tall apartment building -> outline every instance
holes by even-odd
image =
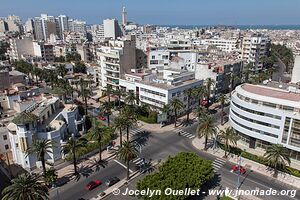
[[[117,39],[117,38],[122,36],[122,32],[120,27],[118,23],[118,20],[114,19],[105,19],[104,21],[103,19],[104,33],[104,38],[111,39]]]
[[[69,29],[68,24],[68,20],[69,18],[65,15],[60,15],[55,19],[56,21],[57,35],[58,35],[60,39],[64,39],[64,31],[68,31]]]
[[[241,45],[241,53],[240,58],[242,59],[247,63],[253,63],[254,65],[254,71],[257,72],[263,69],[263,64],[261,60],[262,57],[267,55],[269,51],[270,43],[270,39],[266,36],[260,33],[248,33],[243,37]]]
[[[49,16],[46,14],[41,14],[41,17],[35,17],[34,20],[34,35],[36,40],[41,41],[47,41],[50,37],[51,34],[56,35],[56,25],[55,20],[53,16]]]
[[[86,22],[84,21],[69,19],[68,22],[68,27],[69,31],[77,33],[80,33],[84,35],[85,37],[86,35]]]
[[[268,145],[275,144],[280,144],[289,149],[290,157],[294,160],[300,161],[300,92],[299,86],[291,84],[285,84],[274,82],[264,82],[263,85],[244,84],[236,87],[236,88],[231,95],[231,100],[229,120],[232,127],[236,130],[240,137],[240,142],[250,148],[266,149]]]
[[[109,84],[114,88],[119,86],[119,78],[127,72],[130,72],[130,69],[136,68],[136,44],[134,36],[127,36],[119,40],[111,40],[107,41],[105,45],[100,48],[98,48],[96,53],[99,63],[100,63],[101,73],[102,86],[104,87]]]
[[[123,7],[122,12],[122,25],[125,26],[126,26],[128,21],[127,20],[127,12],[125,7]]]

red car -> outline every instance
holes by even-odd
[[[97,180],[93,181],[92,181],[87,184],[86,187],[87,190],[91,190],[102,184],[101,181]]]
[[[239,166],[238,165],[234,165],[234,167],[233,165],[231,169],[234,171],[232,172],[238,172]],[[245,174],[246,173],[246,169],[244,167],[240,166],[240,174]]]
[[[104,121],[108,118],[102,116],[98,116],[97,118],[103,121]]]

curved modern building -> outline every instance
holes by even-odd
[[[298,86],[294,85],[281,85],[274,82],[270,82],[265,85],[259,85],[243,84],[239,86],[232,92],[230,109],[229,120],[231,125],[237,132],[240,136],[241,142],[242,142],[251,148],[261,148],[265,149],[269,144],[281,144],[289,149],[291,158],[298,160],[300,160],[300,91]]]

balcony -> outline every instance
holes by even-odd
[[[115,67],[111,67],[107,66],[106,65],[105,70],[119,73],[119,68]]]

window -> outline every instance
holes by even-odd
[[[7,140],[7,135],[3,135],[3,140]]]
[[[152,59],[155,59],[155,56],[152,56]]]
[[[9,146],[7,145],[5,145],[5,149],[8,150],[9,148]]]

